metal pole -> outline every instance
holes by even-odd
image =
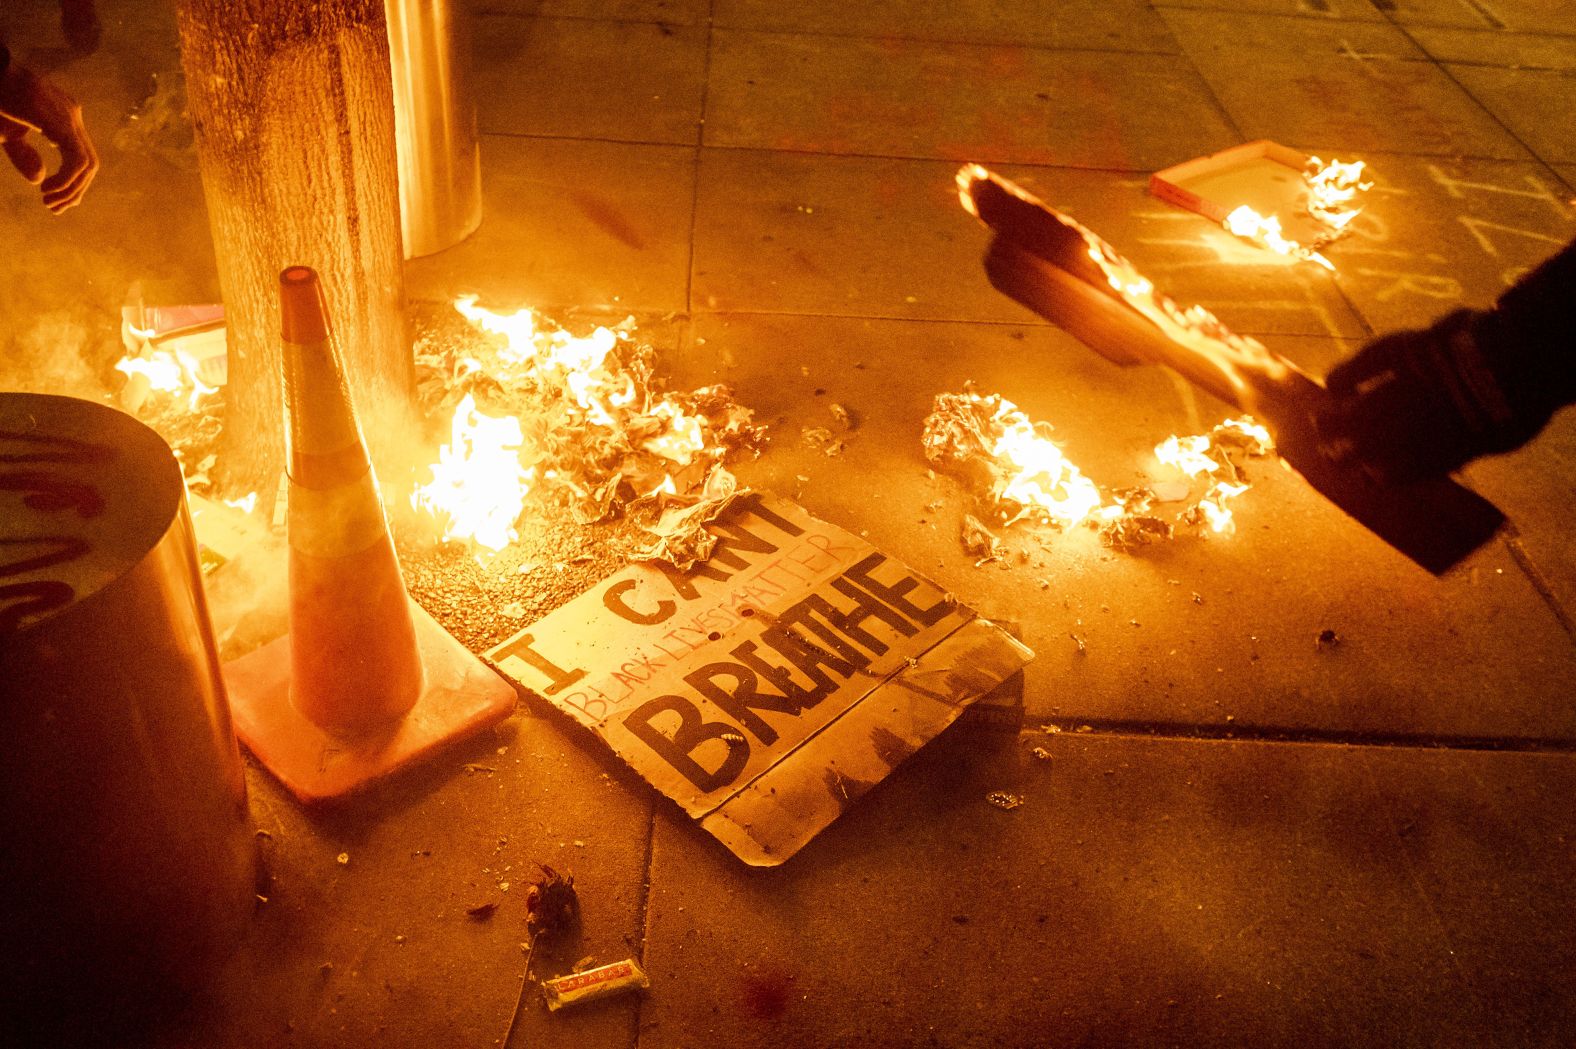
[[[464,5],[447,0],[386,0],[394,95],[400,199],[405,254],[408,259],[433,254],[462,241],[478,227],[482,214],[480,163],[474,98],[470,81],[470,41]]]

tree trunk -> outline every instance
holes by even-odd
[[[413,357],[406,332],[389,47],[382,0],[179,0],[178,17],[184,71],[228,325],[229,376],[226,394],[226,476],[233,485],[259,488],[271,498],[283,463],[278,276],[287,265],[309,265],[319,272],[347,380],[374,459],[386,464],[399,455],[398,434],[410,432],[414,384]]]

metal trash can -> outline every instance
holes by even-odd
[[[246,787],[207,612],[181,472],[169,448],[154,432],[128,415],[94,402],[52,395],[0,392],[0,916],[0,1044],[38,1044],[37,1033],[87,1011],[108,1024],[130,1013],[145,1013],[202,986],[239,940],[254,906],[258,854],[247,816]]]
[[[477,229],[483,215],[476,110],[470,75],[470,41],[465,5],[447,0],[386,0],[385,8],[389,35],[404,253],[407,259],[430,255],[460,242]]]

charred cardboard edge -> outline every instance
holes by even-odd
[[[991,621],[977,617],[967,621],[920,656],[875,685],[837,717],[786,754],[697,822],[736,855],[751,866],[774,866],[786,861],[919,749],[960,718],[970,705],[1023,668],[1034,653]],[[755,822],[785,814],[800,834],[785,843],[769,843],[753,833]],[[821,782],[812,785],[785,766],[791,762],[825,769]],[[898,707],[907,707],[897,723],[891,719]],[[891,728],[894,723],[909,727],[902,735]],[[863,737],[869,747],[853,746]]]

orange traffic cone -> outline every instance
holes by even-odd
[[[281,274],[282,330],[287,428],[290,634],[224,667],[238,737],[303,803],[343,796],[422,757],[438,747],[502,720],[515,708],[515,690],[447,633],[406,595],[378,491],[342,372],[330,342],[317,274],[307,267],[290,267]]]

